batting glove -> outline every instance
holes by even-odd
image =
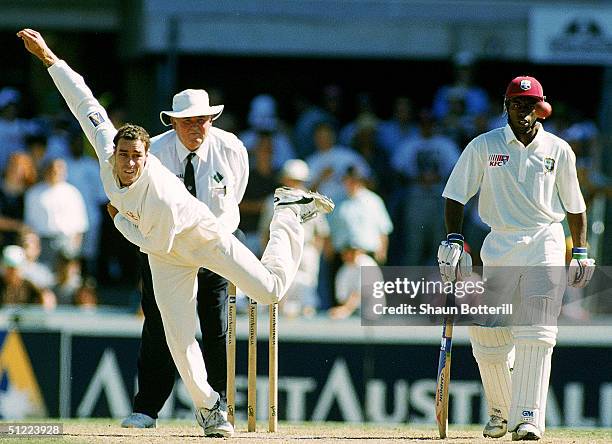
[[[464,238],[461,234],[455,233],[451,233],[447,235],[447,239],[441,242],[438,251],[438,262],[443,283],[452,282],[462,279],[471,275],[472,269],[472,260],[470,255],[464,251]]]
[[[577,288],[582,288],[586,287],[591,279],[595,269],[595,259],[589,259],[587,255],[587,248],[583,247],[574,247],[572,250],[572,259],[569,266],[568,275],[568,285]]]

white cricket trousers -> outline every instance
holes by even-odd
[[[491,328],[473,326],[468,328],[474,356],[478,364],[490,415],[496,415],[508,420],[508,431],[514,431],[522,423],[532,423],[543,433],[545,429],[545,416],[552,352],[556,342],[557,330],[556,323],[565,286],[564,260],[565,256],[565,242],[563,230],[560,224],[556,223],[536,230],[514,231],[492,231],[484,241],[481,253],[484,265],[484,277],[491,283],[495,282],[504,295],[515,304],[512,326]]]
[[[270,228],[270,239],[260,261],[237,239],[231,233],[225,233],[213,240],[205,240],[197,229],[177,236],[170,254],[166,255],[148,254],[156,300],[163,323],[167,342],[175,364],[196,408],[212,408],[220,397],[207,382],[207,374],[202,354],[196,339],[197,325],[196,313],[197,273],[200,267],[206,268],[224,277],[241,289],[251,298],[262,304],[276,303],[282,298],[294,278],[301,259],[304,235],[302,227],[295,213],[290,208],[275,211]]]

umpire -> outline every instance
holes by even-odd
[[[238,205],[242,199],[247,185],[249,172],[247,151],[243,144],[235,135],[212,126],[213,122],[223,111],[223,105],[210,105],[207,91],[188,89],[173,96],[172,111],[162,111],[159,116],[163,124],[174,129],[152,138],[150,151],[160,159],[161,163],[182,180],[190,193],[206,204],[221,223],[235,231],[240,221]],[[156,304],[147,254],[140,253],[142,278],[142,307],[145,318],[138,361],[138,391],[134,400],[133,413],[123,420],[121,426],[131,428],[155,428],[158,414],[171,392],[175,381],[176,369],[166,341],[161,316]],[[209,270],[201,268],[198,275],[197,309],[202,335],[201,344],[209,383],[225,402],[227,369],[226,364],[226,348],[228,281]]]

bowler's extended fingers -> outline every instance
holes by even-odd
[[[17,34],[23,41],[26,49],[40,60],[41,60],[46,67],[53,65],[59,58],[52,52],[39,32],[28,28],[25,28]]]
[[[41,34],[37,31],[33,29],[29,28],[25,28],[20,31],[19,32],[19,33],[23,33],[24,35],[28,35],[34,37],[40,36]]]
[[[31,50],[41,47],[40,46],[39,36],[35,35],[33,30],[26,29],[21,31],[16,35],[22,39],[26,49]]]
[[[41,34],[37,31],[27,28],[17,33],[17,35],[24,40],[24,42],[34,43],[38,45],[44,44],[44,39]]]
[[[34,40],[40,37],[40,35],[38,32],[28,28],[25,28],[17,33],[17,36],[23,39],[24,40],[29,41]]]

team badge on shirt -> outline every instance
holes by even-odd
[[[95,127],[96,127],[103,123],[105,120],[101,113],[99,112],[93,112],[87,115],[87,116],[90,121],[93,125]]]
[[[491,167],[500,167],[505,165],[509,162],[510,155],[506,154],[490,154],[488,158],[490,168]]]
[[[217,171],[213,178],[217,183],[219,183],[223,180],[224,176],[219,172]]]
[[[551,172],[554,170],[555,164],[555,159],[551,158],[545,158],[543,163],[545,171],[547,172]]]

